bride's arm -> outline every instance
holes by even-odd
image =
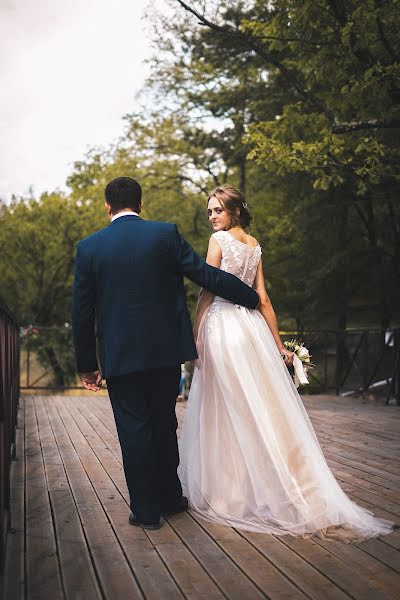
[[[201,288],[196,309],[194,324],[194,337],[196,342],[201,320],[205,312],[212,302],[214,298],[214,294],[203,288]],[[219,268],[221,263],[222,255],[221,249],[218,243],[211,237],[209,243],[206,261],[209,265]]]
[[[286,349],[280,337],[278,323],[276,315],[265,287],[265,283],[261,260],[260,259],[257,269],[254,286],[260,298],[260,303],[259,310],[266,321],[272,334],[276,344],[281,354],[285,354],[286,356],[285,363],[288,365],[293,363],[293,353]]]

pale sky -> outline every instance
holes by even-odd
[[[0,0],[0,197],[7,200],[14,194],[26,194],[31,184],[36,195],[45,190],[65,189],[65,181],[72,169],[73,161],[81,159],[90,147],[109,144],[122,133],[124,124],[122,120],[123,115],[138,108],[135,95],[143,85],[147,70],[143,61],[152,54],[147,24],[142,18],[149,0]]]

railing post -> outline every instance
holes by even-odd
[[[323,345],[323,360],[324,368],[323,366],[324,372],[324,390],[325,392],[328,388],[328,341],[327,337],[328,333],[324,331],[323,330],[322,334],[324,342]]]
[[[19,329],[15,319],[5,304],[0,299],[0,568],[3,568],[5,556],[7,536],[11,521],[10,490],[10,466],[11,460],[15,454],[15,433],[19,395],[19,366],[17,362],[19,357]]]
[[[26,383],[26,387],[30,387],[30,341],[31,337],[32,326],[30,326],[27,331],[27,362]]]
[[[341,384],[343,365],[343,331],[336,331],[336,357],[335,380],[335,391],[336,395],[340,395]]]
[[[394,393],[395,402],[399,407],[400,403],[400,329],[396,329],[394,332],[394,359],[393,380],[393,384],[392,388]]]

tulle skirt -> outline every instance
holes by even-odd
[[[320,538],[354,542],[390,533],[395,523],[373,516],[372,512],[355,504],[340,487],[329,468],[301,399],[277,348],[268,326],[259,311],[248,309],[216,298],[202,319],[198,337],[199,359],[195,368],[180,444],[180,458],[179,475],[191,509],[201,516],[213,522],[251,531],[306,537],[317,534]]]

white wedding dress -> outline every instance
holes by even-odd
[[[180,444],[181,461],[178,472],[191,509],[210,521],[242,529],[280,535],[308,537],[315,534],[323,538],[354,542],[390,533],[395,523],[373,516],[372,512],[355,504],[342,490],[329,469],[309,418],[297,390],[277,348],[269,328],[259,311],[247,309],[216,297],[202,318],[198,335],[199,361],[194,372]],[[218,231],[212,235],[222,249],[221,269],[233,273],[249,286],[253,285],[261,252],[260,246],[253,248],[235,239],[226,231]]]

